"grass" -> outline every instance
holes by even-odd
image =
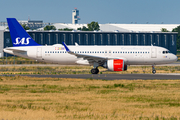
[[[21,57],[20,57],[8,56],[10,57],[6,57],[0,58],[0,64],[46,64],[48,63],[38,61],[25,58]]]
[[[177,57],[178,57],[178,61],[180,61],[180,54],[178,54]]]
[[[90,71],[93,68],[90,66],[51,66],[53,67],[49,66],[8,66],[4,67],[0,67],[0,73],[3,74],[37,74],[46,75],[53,74],[51,75],[68,74],[91,74]],[[100,73],[98,74],[140,74],[138,73],[147,74],[151,74],[152,68],[151,66],[128,66],[128,70],[126,71],[115,72],[113,71],[108,71],[107,69],[100,67],[99,66]],[[180,73],[180,67],[178,66],[155,66],[157,74],[158,73]],[[90,77],[89,79],[91,79]],[[0,80],[1,82],[1,78]]]
[[[16,76],[14,77],[1,77],[0,86],[0,119],[5,119],[12,120],[17,119],[21,120],[26,119],[32,120],[33,119],[42,119],[46,120],[65,119],[136,119],[138,120],[151,119],[160,120],[158,119],[167,120],[173,120],[180,119],[180,90],[179,92],[180,84],[180,80],[119,80],[109,81],[105,80],[85,79],[78,79],[56,78],[37,78]]]

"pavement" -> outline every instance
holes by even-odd
[[[92,79],[109,80],[141,80],[139,79],[144,80],[180,80],[180,74],[94,74],[96,75],[88,74],[63,74],[59,75],[19,75],[21,76],[38,77],[44,77],[49,78],[47,77],[56,78],[75,78],[88,79]],[[16,76],[14,75],[6,75],[9,76]],[[4,76],[3,74],[2,76]]]

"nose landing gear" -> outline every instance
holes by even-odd
[[[156,72],[155,67],[154,69],[154,65],[152,65],[152,73],[155,74]]]

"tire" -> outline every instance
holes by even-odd
[[[155,74],[156,72],[156,70],[152,70],[152,73]]]
[[[98,74],[99,70],[97,69],[93,69],[95,68],[91,69],[91,73],[94,74]]]

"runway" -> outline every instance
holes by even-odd
[[[63,74],[59,75],[19,75],[21,76],[38,77],[44,77],[49,78],[47,77],[56,78],[75,78],[88,79],[92,79],[109,80],[124,80],[122,79],[131,80],[140,80],[138,79],[145,80],[157,80],[155,79],[162,80],[176,80],[176,79],[180,80],[180,74],[99,74],[95,75],[89,74]],[[14,75],[6,75],[9,76],[16,76]]]

